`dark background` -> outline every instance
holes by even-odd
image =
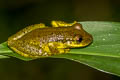
[[[45,23],[50,26],[50,21],[53,20],[61,20],[69,22],[73,22],[74,20],[81,21],[120,21],[120,1],[118,0],[0,0],[0,43],[6,41],[9,36],[15,33],[21,29],[29,25],[34,24],[41,23],[39,22]],[[39,59],[27,62],[14,58],[10,58],[8,59],[0,59],[0,80],[119,80],[119,78],[115,76],[101,72],[82,64],[72,61],[65,59],[53,59],[49,58]]]

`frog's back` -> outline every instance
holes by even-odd
[[[65,27],[60,28],[62,27],[58,28],[43,28],[34,30],[30,32],[21,38],[20,39],[21,41],[25,40],[26,41],[30,41],[28,42],[34,41],[42,43],[54,42],[58,41],[62,41],[68,39],[72,39],[73,35],[72,37],[72,31],[71,30],[73,29],[69,28],[65,28]]]

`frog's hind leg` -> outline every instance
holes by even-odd
[[[21,51],[20,51],[17,49],[13,47],[9,47],[17,53],[21,55],[21,56],[34,58],[35,57],[29,54],[24,53]]]
[[[71,26],[76,23],[78,22],[74,21],[73,23],[67,23],[63,21],[52,21],[51,23],[53,27],[66,27]]]
[[[37,24],[29,26],[21,30],[12,36],[8,38],[8,45],[9,45],[14,41],[20,38],[26,34],[30,32],[35,29],[40,28],[45,28],[46,27],[45,24],[41,23],[39,24]]]
[[[44,49],[38,45],[29,44],[29,45],[27,43],[25,43],[25,40],[24,43],[23,42],[22,43],[18,41],[18,42],[16,42],[17,45],[14,44],[11,46],[10,47],[14,51],[22,56],[21,56],[28,57],[28,58],[39,58],[40,57],[48,56],[47,52],[44,51]],[[22,43],[23,43],[23,44]],[[21,45],[22,44],[22,45]]]

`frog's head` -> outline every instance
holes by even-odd
[[[72,26],[73,32],[73,37],[74,35],[72,42],[68,45],[73,48],[76,47],[84,47],[89,45],[93,40],[92,34],[91,36],[89,33],[88,33],[83,29],[81,24],[77,23],[76,23]]]

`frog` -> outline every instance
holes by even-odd
[[[81,24],[76,21],[72,22],[74,23],[69,23],[62,21],[51,21],[51,23],[52,27],[48,26],[47,26],[43,23],[31,25],[26,27],[15,34],[9,37],[7,41],[8,47],[14,51],[15,52],[19,54],[24,57],[32,58],[36,58],[50,56],[64,54],[69,53],[70,49],[73,48],[78,48],[85,47],[91,44],[93,40],[93,39],[92,35],[88,33],[88,32],[84,30],[82,24]]]

